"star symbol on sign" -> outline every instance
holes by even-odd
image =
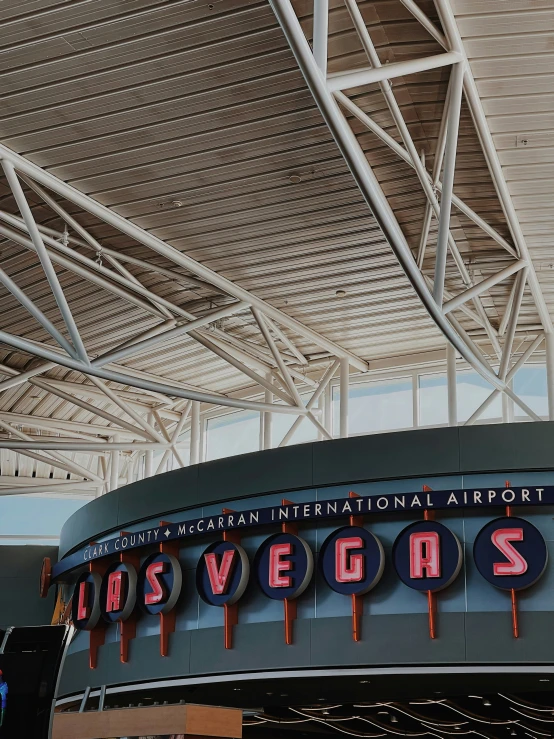
[[[166,529],[164,533],[164,534],[167,538],[170,534],[171,533],[169,529]]]

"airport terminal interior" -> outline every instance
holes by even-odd
[[[0,10],[0,739],[301,739],[456,736],[541,739],[554,736],[554,43],[554,0],[1,0]]]

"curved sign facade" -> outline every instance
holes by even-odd
[[[76,628],[90,632],[91,667],[96,664],[95,650],[103,643],[102,630],[112,623],[120,623],[122,662],[128,659],[128,641],[135,636],[137,618],[160,617],[161,655],[169,654],[168,634],[175,629],[175,616],[179,603],[197,594],[206,604],[225,610],[225,647],[232,647],[232,628],[238,621],[238,606],[249,584],[270,600],[284,602],[285,642],[292,643],[292,624],[296,616],[296,603],[318,574],[325,587],[352,600],[353,640],[360,641],[360,620],[364,594],[377,590],[387,568],[407,587],[428,596],[430,638],[436,638],[436,598],[456,581],[463,564],[463,548],[455,532],[448,525],[448,518],[439,522],[440,510],[450,507],[504,506],[507,515],[485,522],[475,537],[473,549],[466,547],[466,557],[472,557],[476,569],[491,586],[511,592],[514,636],[518,637],[516,592],[536,584],[547,566],[548,548],[540,531],[526,519],[511,516],[512,504],[543,505],[552,503],[553,488],[507,488],[478,491],[442,491],[362,497],[350,492],[350,498],[299,504],[284,501],[281,506],[229,513],[177,524],[164,522],[157,528],[129,534],[87,547],[60,562],[54,569],[54,579],[75,568],[76,558],[81,560],[80,572],[72,588],[72,619]],[[407,525],[386,547],[371,527],[376,512],[410,512],[412,519],[418,509],[422,518]],[[185,580],[178,550],[196,533],[215,537],[196,558],[194,581]],[[348,522],[326,534],[319,547],[311,544],[298,532],[298,522],[343,517]],[[251,529],[269,523],[280,530],[265,535],[250,556],[240,544],[240,527]]]

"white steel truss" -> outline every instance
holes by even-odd
[[[425,308],[452,347],[495,388],[491,398],[469,419],[472,424],[498,392],[510,399],[533,420],[541,420],[513,391],[510,382],[522,362],[545,340],[548,363],[548,382],[551,416],[554,405],[554,355],[551,319],[508,190],[452,11],[447,0],[434,0],[442,30],[426,16],[414,0],[399,0],[444,51],[427,57],[387,64],[382,63],[357,1],[343,0],[367,59],[367,67],[328,73],[329,0],[313,0],[313,34],[311,46],[290,0],[269,0],[315,100],[365,199]],[[415,171],[427,200],[419,248],[414,254],[347,117],[347,113],[361,123]],[[440,67],[450,67],[450,79],[432,170],[428,171],[415,145],[390,81]],[[468,106],[485,159],[512,238],[511,244],[453,192],[460,115],[462,99]],[[505,250],[508,264],[486,279],[474,283],[452,230],[451,211],[455,207]],[[541,323],[540,334],[517,364],[513,364],[513,349],[524,292],[529,286]],[[388,133],[345,92],[378,84],[402,143]],[[498,329],[493,327],[481,299],[482,293],[513,276],[513,285],[507,309]],[[489,358],[460,322],[464,318],[485,329],[494,353]],[[423,269],[432,217],[438,221],[438,231],[433,270]],[[447,261],[450,257],[465,287],[454,296],[446,288]]]
[[[34,461],[33,475],[0,475],[0,495],[42,492],[98,495],[126,482],[163,471],[171,460],[183,465],[183,431],[190,430],[190,463],[202,461],[200,405],[260,412],[260,447],[272,447],[272,413],[296,416],[280,445],[287,445],[302,423],[312,423],[321,439],[332,438],[329,390],[332,379],[340,372],[340,436],[348,435],[348,386],[350,371],[367,372],[368,362],[186,254],[1,144],[0,161],[16,209],[0,211],[0,238],[35,255],[60,315],[53,319],[7,270],[0,268],[0,282],[45,332],[42,341],[0,330],[0,343],[29,358],[25,367],[11,365],[8,356],[0,366],[0,393],[20,388],[62,401],[79,413],[84,420],[50,418],[36,409],[29,415],[0,411],[0,450],[10,450]],[[550,419],[554,419],[554,330],[505,181],[448,0],[435,0],[440,28],[411,0],[399,0],[438,46],[435,54],[384,65],[356,0],[343,0],[368,63],[364,67],[328,73],[329,0],[314,0],[312,47],[290,0],[269,0],[314,98],[365,199],[423,305],[448,342],[449,424],[457,425],[455,385],[456,353],[492,385],[492,393],[466,423],[474,423],[499,393],[534,420],[541,420],[512,389],[513,375],[543,344],[547,358]],[[82,336],[60,276],[63,272],[96,286],[142,312],[143,325],[130,331],[115,345],[93,354]],[[355,119],[415,172],[426,201],[418,248],[412,249],[351,125]],[[131,360],[178,339],[191,341],[245,377],[242,390],[222,394],[136,369]],[[438,68],[450,69],[450,81],[431,169],[418,150],[391,81]],[[454,192],[459,125],[463,103],[468,106],[511,238],[507,238]],[[452,211],[460,212],[502,250],[503,258],[483,280],[472,276],[450,220]],[[212,308],[200,310],[156,293],[147,277],[160,275],[187,289],[210,289]],[[350,90],[377,84],[397,130],[393,136],[349,94]],[[84,226],[83,212],[147,249],[148,258],[110,247]],[[500,283],[509,284],[510,298],[498,326],[494,326],[483,298]],[[533,333],[518,334],[525,293],[529,290],[541,324]],[[64,223],[63,231],[55,229],[36,214],[39,207]],[[242,320],[250,329],[249,339],[229,326],[228,320]],[[59,379],[59,367],[79,373],[79,379]],[[298,348],[303,342],[315,347],[309,357]],[[487,346],[473,338],[476,329],[484,333]],[[430,237],[433,222],[437,225],[436,245]],[[139,269],[147,278],[137,278],[131,268]],[[456,270],[456,280],[449,280],[449,271]],[[162,454],[154,465],[154,451]]]
[[[319,412],[315,405],[342,360],[344,370],[367,371],[367,362],[96,202],[0,144],[0,161],[20,213],[0,211],[0,237],[36,253],[66,328],[67,338],[6,272],[0,269],[0,282],[51,337],[54,343],[31,340],[0,330],[0,342],[41,361],[23,372],[6,363],[0,364],[0,393],[27,384],[90,414],[91,421],[79,423],[31,415],[0,413],[0,449],[11,450],[45,465],[45,469],[66,473],[67,481],[53,482],[35,477],[36,484],[0,483],[0,494],[19,494],[39,491],[99,494],[118,486],[121,473],[128,482],[142,473],[147,476],[162,471],[171,457],[182,467],[180,436],[187,424],[191,433],[191,464],[200,461],[199,404],[259,411],[266,420],[266,446],[270,446],[271,415],[276,412],[298,416],[282,443],[288,442],[304,418],[315,425],[321,438],[332,438],[330,429],[318,418]],[[86,347],[59,279],[56,267],[91,283],[143,310],[149,328],[128,336],[118,345],[93,357]],[[190,338],[245,376],[245,392],[218,394],[180,382],[173,382],[125,366],[125,361],[180,337]],[[179,271],[174,271],[104,246],[56,199],[55,195],[86,211],[169,260]],[[215,309],[197,315],[150,290],[125,267],[128,263],[183,284],[210,288],[216,292]],[[36,221],[28,192],[66,223],[63,233]],[[221,327],[221,319],[239,316],[257,329],[257,335],[247,340]],[[59,366],[79,372],[88,382],[61,381],[48,375]],[[317,348],[315,365],[296,347],[297,336]],[[298,390],[306,387],[314,392],[305,406]],[[89,464],[77,464],[72,453],[84,454]],[[163,452],[155,469],[152,464],[154,451]],[[261,391],[265,393],[264,401],[250,399]],[[93,423],[102,418],[109,426]]]

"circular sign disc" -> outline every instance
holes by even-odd
[[[135,569],[132,565],[122,562],[116,562],[107,569],[103,577],[100,592],[100,605],[103,618],[109,623],[127,620],[135,607],[136,597],[137,574]]]
[[[198,562],[196,573],[196,584],[199,595],[206,603],[216,606],[232,605],[238,601],[247,587],[250,571],[249,561],[245,551],[240,545],[227,541],[219,541],[209,546],[203,553]]]
[[[327,537],[320,550],[319,562],[322,574],[327,584],[336,592],[346,595],[361,595],[371,590],[380,580],[384,570],[385,558],[384,552],[381,542],[373,533],[361,527],[346,526],[339,529]]]
[[[99,573],[86,571],[81,574],[76,583],[73,591],[71,611],[73,624],[78,630],[91,630],[95,628],[101,616],[100,601],[100,594],[102,579]]]
[[[152,615],[169,613],[175,606],[180,595],[182,586],[182,570],[178,560],[174,555],[159,552],[149,555],[142,565],[137,578],[137,598],[141,609],[145,612]]]
[[[295,535],[287,533],[278,533],[265,540],[257,551],[255,562],[255,566],[258,582],[264,594],[273,599],[278,600],[293,599],[299,596],[307,587],[313,574],[313,556],[311,550],[305,540]]]
[[[475,539],[473,553],[476,566],[481,575],[495,587],[506,590],[520,590],[530,587],[539,579],[545,570],[548,558],[548,551],[544,538],[535,526],[523,519],[512,517],[503,517],[491,521],[482,528]]]
[[[393,563],[399,578],[410,588],[423,592],[436,592],[449,586],[459,574],[462,563],[462,550],[459,540],[451,530],[442,524],[434,521],[420,521],[405,528],[398,536],[393,547]]]

